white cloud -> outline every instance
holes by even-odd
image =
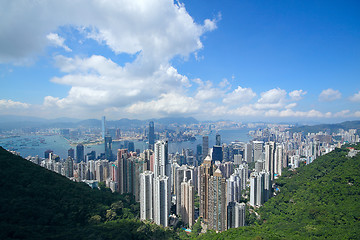
[[[204,33],[216,29],[216,20],[205,19],[204,25],[196,24],[192,18],[187,12],[183,4],[176,4],[171,0],[157,0],[139,1],[129,0],[107,1],[95,0],[91,1],[83,0],[74,1],[68,0],[45,2],[47,1],[25,1],[17,2],[4,0],[0,4],[0,14],[5,24],[0,24],[0,62],[9,62],[33,56],[43,51],[49,38],[59,44],[63,44],[62,39],[57,35],[48,35],[55,34],[59,27],[66,26],[77,27],[85,37],[94,39],[106,45],[116,53],[126,53],[130,54],[141,53],[137,60],[145,64],[159,65],[165,63],[177,55],[185,56],[203,47],[200,38]]]
[[[349,98],[350,101],[356,102],[360,102],[360,90],[359,92],[354,94],[354,95]]]
[[[298,101],[302,99],[303,97],[307,92],[302,90],[295,90],[291,92],[290,91],[289,95],[291,98],[291,100],[296,101]]]
[[[64,44],[65,40],[65,39],[61,37],[56,33],[49,33],[46,37],[51,43],[52,44],[58,47],[60,47],[64,48],[64,50],[68,52],[72,52],[72,51],[68,46]]]
[[[356,111],[353,115],[355,117],[360,118],[360,111]]]
[[[83,42],[90,38],[106,46],[116,54],[125,53],[134,55],[133,61],[120,65],[108,58],[99,55],[66,57],[62,56],[55,56],[55,64],[65,75],[51,78],[51,82],[71,86],[68,95],[64,97],[54,96],[45,96],[43,106],[47,108],[61,107],[63,114],[76,112],[74,109],[84,108],[84,114],[107,109],[117,109],[122,110],[136,102],[159,104],[164,107],[162,99],[169,99],[170,94],[181,99],[188,99],[183,90],[192,86],[189,79],[180,73],[170,64],[170,60],[177,56],[187,58],[191,53],[196,53],[203,48],[200,38],[204,33],[216,29],[216,24],[220,17],[212,20],[206,18],[203,24],[197,24],[187,12],[184,5],[170,0],[153,0],[143,1],[125,0],[109,1],[95,0],[91,1],[83,0],[75,1],[69,0],[45,2],[41,1],[25,1],[15,3],[11,1],[1,1],[0,6],[0,14],[5,24],[0,24],[0,63],[11,62],[33,57],[42,52],[48,43],[61,47],[68,51],[72,50],[65,43],[66,35],[59,36],[58,32],[61,27],[69,27],[78,31],[80,38],[71,41]],[[197,101],[209,100],[223,93],[207,83],[197,89]],[[163,112],[171,112],[166,107]]]
[[[169,65],[160,65],[158,69],[149,75],[145,74],[136,68],[130,65],[122,67],[112,61],[102,56],[94,55],[88,58],[69,58],[62,56],[56,56],[56,65],[59,69],[67,74],[62,77],[54,77],[51,81],[57,83],[72,86],[66,98],[58,98],[49,96],[43,101],[46,106],[52,105],[64,108],[68,108],[75,105],[82,106],[90,106],[99,108],[116,107],[124,107],[134,102],[150,100],[175,89],[179,91],[183,88],[189,87],[190,83],[186,76],[179,74],[176,69]]]
[[[231,87],[231,85],[229,81],[225,78],[219,83],[219,87],[223,88],[227,87]]]
[[[275,117],[286,118],[290,117],[311,118],[319,118],[328,117],[328,114],[324,114],[319,111],[315,110],[305,111],[295,111],[291,109],[281,110],[282,111],[272,109],[265,112],[265,116],[270,117]]]
[[[350,114],[350,110],[343,110],[339,112],[338,112],[332,115],[335,117],[349,117],[350,116],[349,112]]]
[[[285,106],[286,109],[290,109],[296,107],[297,105],[297,103],[291,103]]]
[[[195,80],[198,82],[199,86],[197,90],[197,92],[195,96],[195,99],[200,101],[211,100],[222,97],[224,93],[224,91],[218,88],[213,87],[211,82],[210,81],[206,81],[205,83],[198,79],[199,80]]]
[[[341,98],[341,93],[337,90],[335,90],[330,88],[325,90],[324,90],[320,93],[319,98],[319,100],[322,101],[327,102],[334,101]]]
[[[237,116],[241,116],[245,117],[252,116],[262,116],[260,115],[264,112],[256,109],[255,109],[250,105],[247,106],[242,106],[238,108],[231,110],[229,110],[229,114]]]
[[[282,108],[286,103],[286,96],[287,94],[285,90],[279,88],[275,88],[262,93],[261,92],[261,97],[254,105],[255,108],[259,109],[263,109]]]
[[[256,95],[256,93],[250,88],[243,88],[240,86],[238,86],[234,91],[228,94],[224,97],[223,102],[227,104],[239,104],[248,102],[253,99]]]
[[[17,101],[14,101],[10,99],[0,99],[0,109],[26,109],[30,107],[31,106],[30,104]]]
[[[177,93],[169,93],[167,94],[162,94],[158,99],[145,102],[138,102],[127,107],[125,111],[135,115],[144,114],[146,115],[151,114],[155,114],[158,116],[174,115],[181,114],[181,115],[194,113],[199,110],[199,105],[197,101],[190,97],[185,96]]]

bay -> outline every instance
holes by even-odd
[[[54,154],[59,155],[61,159],[66,159],[68,149],[72,148],[76,149],[76,146],[71,146],[67,139],[66,139],[60,135],[25,135],[16,137],[2,138],[0,140],[0,144],[3,148],[18,151],[22,157],[33,156],[37,156],[44,157],[44,152],[47,150],[53,150]],[[252,129],[244,128],[239,129],[229,130],[220,130],[217,132],[213,131],[209,134],[209,147],[212,147],[215,143],[215,137],[218,132],[221,135],[221,142],[224,143],[229,144],[234,141],[248,142],[252,139],[247,133]],[[169,142],[169,153],[182,152],[182,149],[192,149],[196,154],[196,148],[198,144],[202,145],[202,136],[196,136],[196,140],[192,141],[178,142]],[[104,144],[94,144],[92,145],[87,145],[84,150],[86,154],[92,151],[96,152],[97,156],[104,152]],[[148,143],[141,141],[134,141],[135,149],[139,149],[141,152],[148,148]],[[122,141],[113,141],[112,148],[114,154],[116,154],[117,150],[125,143]]]

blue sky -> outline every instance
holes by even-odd
[[[228,119],[242,121],[283,121],[333,122],[360,119],[360,3],[356,1],[201,1],[197,0],[175,2],[166,0],[136,1],[131,0],[111,1],[24,1],[20,2],[4,1],[0,3],[0,98],[0,114],[35,116],[50,118],[64,117],[83,118],[99,118],[104,114],[108,119],[133,118],[145,119],[172,116],[192,116],[201,120]]]

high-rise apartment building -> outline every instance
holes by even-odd
[[[229,177],[231,178],[226,179],[226,189],[227,187],[226,195],[226,204],[227,206],[229,202],[240,202],[241,198],[241,190],[242,192],[241,184],[241,180],[240,176],[236,174],[233,174]]]
[[[274,175],[275,155],[275,143],[273,142],[267,142],[265,145],[265,168],[264,166],[265,171],[270,172],[271,179],[273,180]]]
[[[253,161],[258,161],[256,160],[262,159],[263,149],[263,141],[254,141],[253,144]]]
[[[209,203],[209,180],[213,172],[213,165],[210,156],[207,156],[202,164],[199,168],[199,177],[200,181],[199,188],[200,205],[200,209],[199,213],[201,218],[202,217],[205,223],[208,219]]]
[[[171,167],[168,156],[168,142],[166,141],[159,141],[155,144],[154,149],[154,177],[162,176],[166,176],[170,177],[171,173]]]
[[[191,180],[187,181],[187,179],[181,183],[181,202],[180,200],[181,206],[181,215],[183,222],[189,226],[190,228],[193,226],[194,222],[194,206],[195,190]]]
[[[230,202],[227,207],[227,229],[232,228],[237,228],[243,226],[245,226],[245,211],[246,207],[245,203],[234,202]]]
[[[153,172],[149,171],[144,171],[144,172],[140,174],[140,219],[143,220],[147,219],[148,220],[153,220]]]
[[[193,167],[187,166],[188,165],[183,165],[176,169],[175,176],[175,184],[176,204],[176,212],[178,216],[181,216],[182,212],[183,212],[182,209],[181,201],[182,197],[181,186],[182,182],[189,180],[193,180]]]
[[[248,143],[246,145],[245,143],[244,149],[245,153],[244,156],[244,160],[248,163],[253,162],[252,151],[252,145]]]
[[[209,194],[208,225],[209,228],[218,231],[222,231],[226,230],[226,218],[227,214],[226,207],[226,181],[221,172],[218,168],[210,178],[209,183]]]
[[[153,190],[154,190],[153,196],[154,214],[154,222],[159,225],[166,227],[168,226],[169,217],[171,204],[170,199],[171,194],[169,190],[170,190],[169,183],[169,177],[164,175],[162,176],[154,177],[154,186]]]

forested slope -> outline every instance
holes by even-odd
[[[139,206],[130,195],[124,195],[114,194],[105,189],[101,190],[92,189],[83,183],[75,183],[64,177],[34,164],[18,156],[13,155],[0,147],[0,196],[0,239],[168,239],[176,236],[173,232],[152,224],[141,223],[138,219]]]

